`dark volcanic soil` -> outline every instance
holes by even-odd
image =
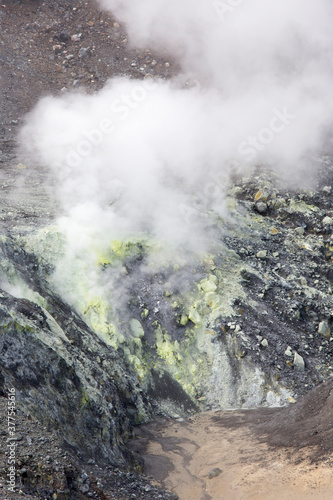
[[[53,1],[29,0],[9,0],[0,5],[0,180],[1,186],[0,209],[0,228],[8,229],[20,225],[22,230],[48,221],[56,209],[44,189],[44,180],[47,173],[38,167],[35,162],[28,163],[26,154],[22,155],[18,153],[17,135],[26,113],[30,111],[39,99],[46,95],[55,95],[68,91],[93,92],[102,87],[109,77],[125,75],[141,80],[147,75],[168,79],[174,68],[168,60],[149,51],[139,51],[130,47],[125,29],[108,13],[102,12],[94,1],[66,0]],[[22,191],[19,198],[14,190],[18,185]]]
[[[130,48],[125,29],[117,23],[115,19],[107,13],[100,10],[94,1],[66,0],[51,1],[31,0],[9,0],[0,5],[0,63],[1,67],[0,82],[0,107],[1,111],[0,124],[0,137],[10,139],[15,137],[18,123],[26,112],[30,110],[41,96],[60,92],[66,88],[70,90],[80,88],[92,92],[102,87],[107,79],[113,76],[125,75],[141,79],[148,74],[164,78],[169,77],[172,70],[168,60],[153,54],[149,51],[140,51]]]

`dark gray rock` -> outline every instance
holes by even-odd
[[[149,405],[143,398],[130,373],[125,369],[116,352],[101,341],[79,319],[72,315],[71,329],[72,340],[51,315],[32,302],[24,299],[17,299],[2,290],[0,298],[0,388],[15,387],[18,401],[24,407],[37,419],[56,431],[64,445],[84,460],[95,459],[118,465],[125,465],[131,457],[124,444],[131,435],[131,423],[128,416],[128,410],[132,408],[134,417],[137,421],[146,419],[149,415]],[[97,353],[106,361],[102,367],[97,367],[95,361]]]
[[[209,475],[209,479],[212,479],[218,476],[222,473],[222,470],[219,468],[214,468],[210,470]]]

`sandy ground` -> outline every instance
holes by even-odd
[[[216,414],[203,414],[193,418],[191,422],[170,422],[166,425],[151,425],[142,430],[142,439],[149,439],[144,457],[146,464],[146,472],[154,477],[158,483],[178,494],[180,500],[304,500],[310,499],[328,500],[333,498],[333,456],[311,463],[310,456],[313,450],[309,448],[296,451],[287,447],[276,448],[259,441],[249,427],[228,430],[221,421],[226,414],[218,413]],[[213,469],[221,469],[220,473],[215,477],[210,478],[210,473],[214,475]],[[234,417],[238,414],[233,412]]]
[[[131,443],[131,449],[141,455],[145,463],[145,472],[154,478],[158,484],[176,493],[181,500],[333,500],[333,379],[332,377],[292,404],[282,408],[262,408],[250,410],[229,411],[199,414],[185,421],[172,420],[157,422],[136,428],[136,440]]]

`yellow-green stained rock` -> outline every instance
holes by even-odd
[[[141,253],[142,251],[142,245],[140,249],[138,245],[140,242],[141,246],[143,242],[139,241],[129,241],[117,240],[113,240],[111,243],[111,250],[116,254],[121,257],[126,257],[124,256],[130,255],[134,253]]]
[[[303,213],[307,214],[320,211],[318,210],[320,209],[316,206],[307,204],[303,201],[291,199],[289,205],[290,210],[293,212]]]
[[[182,314],[180,321],[180,325],[185,326],[186,326],[186,323],[187,325],[189,319],[187,315],[186,314]]]
[[[191,308],[188,316],[189,318],[194,324],[199,325],[202,323],[202,319],[196,308],[192,307]]]
[[[212,292],[210,293],[206,293],[205,298],[205,299],[207,303],[210,307],[212,309],[216,309],[222,306],[220,299],[218,295]]]
[[[111,261],[109,257],[105,255],[100,255],[98,258],[97,262],[98,266],[105,267],[110,265],[111,263]]]
[[[159,324],[155,331],[155,345],[158,356],[166,361],[168,364],[173,365],[183,360],[183,358],[179,351],[180,349],[179,343],[176,341],[173,342],[171,337],[167,332],[163,332],[162,328]]]
[[[131,332],[134,338],[140,339],[140,338],[144,337],[144,330],[140,322],[136,319],[131,319],[129,323]]]
[[[207,293],[210,292],[215,292],[217,288],[217,287],[216,283],[211,279],[205,279],[200,282],[200,286],[203,291]]]
[[[145,308],[145,309],[142,310],[141,314],[141,318],[143,319],[147,318],[149,314],[149,310]]]

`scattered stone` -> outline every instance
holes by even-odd
[[[203,321],[202,320],[199,313],[198,312],[194,307],[192,307],[189,312],[188,318],[195,324],[199,324]]]
[[[292,357],[292,350],[290,346],[288,346],[284,354],[289,357]]]
[[[330,338],[331,332],[329,325],[327,321],[323,321],[319,324],[318,331],[319,335],[323,336],[325,338]]]
[[[143,319],[147,318],[149,314],[149,310],[145,308],[144,308],[141,313],[141,318]]]
[[[84,59],[88,58],[90,55],[90,47],[85,48],[81,47],[83,48],[80,48],[78,56],[80,57],[78,58]]]
[[[268,207],[266,203],[262,201],[260,201],[255,204],[255,209],[256,209],[258,213],[263,214],[267,213],[267,211]]]
[[[207,293],[210,292],[215,292],[217,286],[212,279],[207,279],[202,281],[201,280],[200,285],[202,290]]]
[[[322,220],[322,224],[325,226],[328,225],[332,225],[333,223],[333,219],[331,217],[327,216]]]
[[[57,37],[59,41],[64,43],[68,42],[71,38],[68,33],[67,31],[64,31],[60,33]]]
[[[306,371],[305,370],[305,363],[303,358],[295,351],[294,358],[294,367],[295,371],[302,372]]]
[[[256,257],[259,259],[263,259],[267,257],[267,252],[266,250],[262,250],[262,251],[257,252]]]
[[[185,326],[187,325],[189,319],[187,315],[186,314],[182,314],[181,318],[180,319],[180,325]]]
[[[81,41],[82,33],[78,33],[80,34],[75,34],[71,36],[71,40],[74,42],[79,42]]]
[[[214,468],[210,470],[209,475],[209,479],[212,479],[218,476],[222,473],[222,470],[219,468]]]
[[[265,348],[267,348],[269,344],[268,343],[267,339],[263,339],[261,343],[261,346]]]
[[[79,488],[82,493],[85,494],[89,491],[89,483],[86,483],[82,485],[81,484],[80,488]]]
[[[296,232],[301,235],[303,236],[305,232],[305,228],[302,226],[297,227],[295,228],[295,232]]]
[[[261,199],[262,195],[262,191],[260,189],[255,195],[255,201],[259,201]]]
[[[324,193],[330,194],[331,192],[331,186],[324,186],[322,190]]]
[[[129,323],[130,327],[130,329],[134,338],[140,338],[144,337],[144,330],[139,320],[132,318]]]
[[[302,286],[307,286],[307,281],[305,277],[300,277],[300,282]]]

